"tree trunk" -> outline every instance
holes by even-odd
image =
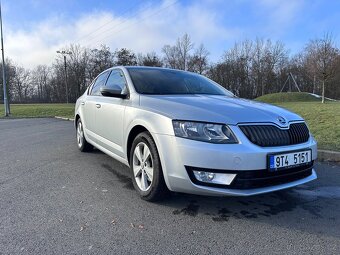
[[[322,87],[322,103],[326,102],[325,101],[325,81],[323,78]]]

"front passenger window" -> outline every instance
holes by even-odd
[[[125,78],[123,72],[119,70],[112,70],[110,75],[107,81],[106,86],[109,87],[113,88],[118,86],[121,88],[122,92],[123,93],[127,93],[127,86]]]

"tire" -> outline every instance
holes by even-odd
[[[132,144],[130,155],[130,166],[132,175],[132,179],[134,187],[142,199],[147,201],[154,202],[163,199],[170,193],[165,183],[163,173],[159,156],[156,145],[151,135],[147,132],[143,132],[136,136]]]
[[[93,150],[93,146],[86,141],[84,134],[82,122],[80,118],[79,118],[77,122],[76,131],[77,141],[78,149],[82,152],[89,152]]]

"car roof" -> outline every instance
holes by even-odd
[[[119,66],[122,67],[128,70],[131,69],[139,69],[143,70],[147,69],[156,70],[173,71],[185,73],[196,74],[198,74],[193,72],[177,69],[165,67],[161,67],[145,66]]]
[[[160,67],[146,66],[127,66],[122,65],[118,66],[114,66],[105,70],[100,73],[97,77],[103,73],[107,71],[110,71],[115,69],[119,69],[128,71],[130,69],[134,69],[147,70],[145,69],[155,70],[172,71],[186,73],[200,75],[198,74],[193,72],[181,70],[180,69],[176,69],[164,67]]]

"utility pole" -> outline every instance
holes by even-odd
[[[69,103],[68,96],[68,86],[67,69],[67,64],[66,57],[67,55],[71,55],[72,53],[73,52],[63,50],[61,51],[59,50],[56,52],[62,55],[63,55],[64,60],[64,64],[65,78],[65,83],[66,97],[66,101],[67,105]]]
[[[1,5],[1,1],[0,3],[0,18],[1,36],[1,41],[2,59],[2,65],[3,83],[3,91],[4,95],[3,100],[4,100],[5,116],[7,117],[10,113],[9,109],[9,105],[7,95],[6,81],[5,66],[4,50],[3,41],[3,37],[2,20],[2,16]]]

